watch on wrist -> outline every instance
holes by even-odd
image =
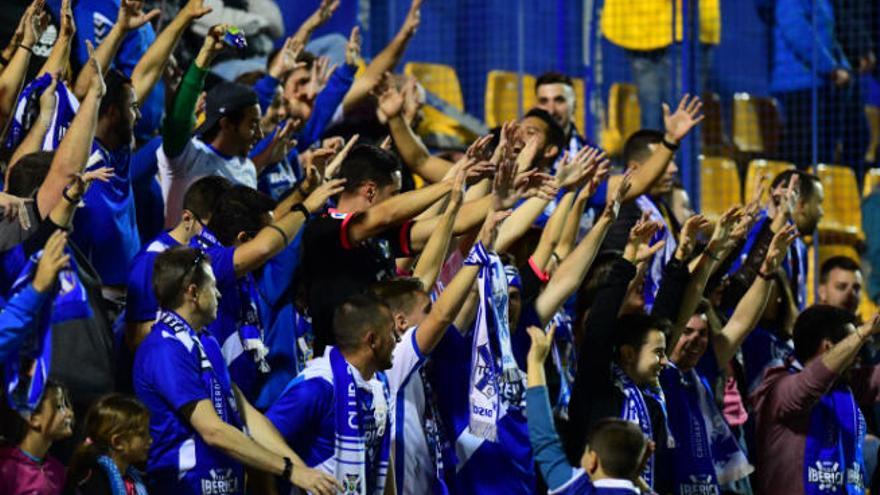
[[[677,143],[673,143],[671,142],[664,136],[661,141],[663,146],[670,150],[674,152],[678,150],[680,145]]]

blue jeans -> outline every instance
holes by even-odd
[[[681,86],[680,70],[681,50],[680,43],[668,47],[649,51],[626,50],[626,55],[629,62],[633,80],[638,88],[642,128],[660,130],[664,129],[663,117],[661,104],[665,101],[673,108],[677,105]],[[697,57],[698,95],[707,87],[708,78],[711,61],[711,45],[700,43],[698,49]]]

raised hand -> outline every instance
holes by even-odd
[[[202,69],[207,69],[217,55],[218,55],[226,48],[226,44],[223,42],[223,38],[230,26],[229,24],[219,24],[211,27],[208,32],[201,48],[195,59],[195,64]]]
[[[726,256],[736,245],[740,240],[733,235],[735,229],[741,221],[744,215],[744,210],[736,205],[724,212],[716,224],[715,228],[707,248],[719,253],[719,256]]]
[[[505,219],[510,216],[511,212],[510,210],[502,210],[500,211],[492,211],[487,215],[479,233],[478,238],[488,250],[492,250],[497,237],[499,228]]]
[[[87,63],[92,67],[93,71],[89,84],[88,91],[93,93],[100,98],[104,96],[107,90],[103,75],[102,69],[95,53],[95,49],[90,40],[85,41],[89,57]]]
[[[420,24],[420,11],[422,0],[413,0],[411,4],[401,29],[401,33],[408,38],[413,36],[416,32]]]
[[[555,181],[553,177],[548,174],[540,172],[536,170],[531,170],[524,173],[518,174],[514,180],[515,200],[537,197],[549,201],[556,197],[558,189],[555,185]]]
[[[327,22],[332,16],[338,8],[340,4],[340,0],[322,0],[322,1],[314,15],[316,16],[318,21],[322,24]]]
[[[204,0],[189,0],[180,12],[180,14],[190,20],[194,20],[203,17],[214,10],[210,7],[204,7]]]
[[[156,18],[161,14],[160,8],[154,9],[145,14],[142,10],[143,4],[143,0],[121,0],[120,6],[116,23],[125,31],[129,31],[137,29]]]
[[[623,200],[631,188],[632,186],[631,180],[632,172],[630,171],[625,174],[622,179],[619,186],[616,191],[614,196],[611,200],[607,202],[602,214],[603,217],[608,219],[612,223],[616,220]],[[593,181],[591,181],[590,187],[592,187],[594,192],[598,185],[593,186]],[[605,176],[602,180],[607,176],[608,170],[606,165]],[[580,194],[583,194],[583,189]]]
[[[303,205],[311,212],[317,211],[322,208],[328,199],[344,190],[346,179],[333,179],[327,181],[319,186],[303,201]]]
[[[670,107],[665,103],[662,104],[666,134],[666,138],[674,143],[678,143],[682,139],[697,125],[703,120],[705,116],[700,114],[702,103],[699,97],[686,94],[681,100],[675,112],[670,114]]]
[[[25,24],[22,34],[21,45],[28,48],[32,48],[39,41],[49,24],[49,15],[45,9],[45,0],[36,0],[25,14],[26,17]]]
[[[551,324],[550,328],[546,332],[537,326],[529,326],[527,329],[531,342],[527,357],[527,361],[536,365],[544,363],[551,349],[556,328],[556,324]]]
[[[651,221],[648,213],[644,213],[641,219],[631,228],[629,237],[625,248],[623,257],[634,264],[638,264],[649,259],[657,252],[665,246],[665,240],[660,240],[653,245],[649,245],[651,238],[664,227],[659,221]]]
[[[41,119],[49,119],[46,123],[48,126],[55,111],[57,103],[57,99],[55,93],[58,81],[58,74],[50,74],[51,80],[49,85],[44,90],[39,99],[40,117]]]
[[[408,125],[412,125],[418,115],[418,112],[421,107],[423,102],[419,90],[418,82],[416,78],[408,75],[402,87],[401,93],[404,99],[404,104],[403,111],[404,119]]]
[[[399,116],[403,109],[404,103],[404,99],[402,95],[392,83],[388,82],[386,77],[386,81],[374,90],[373,95],[378,99],[377,110],[377,117],[380,122],[384,124],[393,118]]]
[[[327,166],[324,172],[324,178],[331,179],[335,177],[342,163],[358,140],[359,138],[359,134],[354,134],[349,140],[343,148],[337,154]]]
[[[336,65],[330,63],[330,59],[325,56],[317,58],[312,65],[311,74],[311,83],[314,87],[314,92],[316,94],[323,90],[326,86],[332,73],[336,70]]]
[[[303,466],[296,466],[291,473],[290,483],[299,488],[305,491],[319,495],[335,495],[341,487],[339,482],[332,476],[319,470]]]
[[[0,207],[3,211],[2,219],[3,218],[8,221],[20,220],[22,212],[25,208],[25,200],[21,198],[2,192],[0,192]],[[25,219],[27,215],[25,211]]]
[[[69,265],[70,255],[64,253],[67,242],[67,232],[63,230],[56,230],[47,240],[38,263],[32,285],[35,290],[42,293],[47,292],[54,284],[60,271]]]
[[[350,66],[356,66],[361,56],[362,44],[362,37],[359,26],[355,25],[352,30],[346,46],[345,59],[345,63]]]
[[[305,67],[305,63],[298,63],[297,60],[304,47],[292,36],[285,40],[285,42],[273,60],[268,70],[269,75],[276,79],[281,79],[286,74],[300,67]]]
[[[524,172],[530,169],[538,152],[538,137],[536,136],[531,136],[526,139],[525,144],[516,158],[517,170],[518,174]]]
[[[761,273],[768,275],[775,273],[779,268],[782,261],[788,252],[788,250],[794,240],[799,236],[796,227],[792,225],[786,225],[778,232],[774,236],[768,248],[768,250],[761,268]]]
[[[696,245],[698,233],[707,228],[710,224],[709,220],[702,215],[696,215],[689,218],[682,227],[674,256],[680,261],[684,261],[690,257]]]
[[[859,327],[858,332],[862,335],[867,336],[871,336],[875,335],[880,334],[880,311]]]
[[[61,11],[60,35],[69,39],[72,38],[76,31],[76,27],[74,22],[71,4],[71,0],[62,0]]]
[[[282,161],[296,144],[295,131],[299,121],[298,119],[287,119],[286,121],[278,124],[269,145],[260,153],[254,157],[254,162],[263,167]]]

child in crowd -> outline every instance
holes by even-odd
[[[84,426],[85,440],[76,451],[70,465],[65,493],[80,495],[146,495],[147,491],[140,472],[132,465],[146,462],[152,440],[149,431],[149,410],[135,398],[118,394],[112,394],[102,398],[91,407],[86,416]]]
[[[65,481],[65,466],[53,457],[48,456],[48,452],[54,442],[70,437],[73,433],[74,416],[67,389],[60,383],[50,379],[46,383],[43,395],[35,411],[27,419],[14,410],[7,408],[3,423],[3,430],[8,444],[0,448],[0,493],[7,495],[56,495],[60,493]]]

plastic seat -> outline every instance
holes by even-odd
[[[841,242],[857,245],[864,242],[865,236],[862,230],[861,199],[855,174],[851,168],[837,165],[820,164],[816,168],[816,172],[824,188],[824,199],[823,203],[824,215],[818,226],[820,237],[820,241]]]
[[[464,110],[463,96],[459,80],[453,67],[441,64],[410,62],[404,66],[404,73],[415,77],[427,91],[429,91],[460,111]],[[424,108],[424,117],[418,129],[418,133],[422,136],[437,135],[451,137],[463,143],[467,143],[472,136],[459,125],[455,120],[427,104]]]
[[[864,180],[863,192],[862,193],[863,197],[866,197],[874,191],[880,184],[880,168],[871,168],[865,173]]]
[[[767,155],[771,155],[777,152],[781,133],[781,119],[776,100],[769,97],[757,97],[747,93],[742,92],[734,94],[733,109],[733,143],[739,153],[755,153]]]
[[[583,79],[579,78],[572,78],[573,88],[575,95],[575,110],[572,118],[575,125],[581,135],[585,135],[586,115],[586,107],[587,103],[586,100],[585,83]]]
[[[789,162],[759,159],[749,162],[743,191],[744,201],[745,203],[752,201],[757,183],[762,176],[766,176],[767,180],[765,184],[768,191],[770,184],[777,175],[787,170],[795,169],[795,165]],[[766,191],[761,201],[766,202],[768,198]]]
[[[730,207],[742,203],[741,196],[741,183],[736,164],[733,160],[721,157],[701,157],[700,175],[701,179],[700,192],[700,210],[708,219],[715,221]]]
[[[707,91],[702,95],[704,120],[701,126],[701,130],[702,152],[708,156],[725,157],[732,157],[732,146],[724,130],[722,105],[720,97],[717,93]]]
[[[518,120],[520,116],[518,101],[521,101],[523,114],[535,105],[535,77],[528,74],[522,74],[522,98],[519,98],[520,75],[515,72],[493,70],[488,73],[487,78],[485,97],[485,120],[488,127],[493,128],[501,125],[505,122]]]
[[[617,156],[622,152],[625,141],[632,134],[641,128],[641,112],[638,100],[638,90],[635,85],[626,83],[615,83],[610,86],[607,110],[607,120],[601,136],[601,146],[611,156]]]
[[[819,245],[819,263],[817,268],[815,265],[814,248],[811,244],[808,249],[808,267],[807,282],[808,286],[807,303],[810,305],[815,303],[815,293],[819,282],[817,278],[819,272],[819,268],[824,262],[833,257],[842,256],[852,259],[856,262],[860,262],[860,256],[858,251],[854,246],[849,244],[824,243]],[[863,287],[860,305],[860,311],[864,308],[869,308],[873,306],[867,294],[867,288]],[[866,313],[862,312],[863,317]],[[873,312],[867,314],[871,315]]]

